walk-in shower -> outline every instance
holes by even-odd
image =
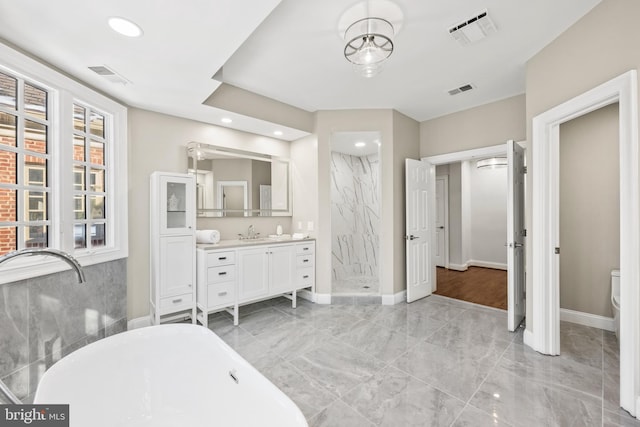
[[[331,219],[332,241],[332,296],[346,295],[361,296],[380,295],[379,266],[380,191],[380,166],[379,158],[380,132],[339,132],[332,135],[331,169]]]

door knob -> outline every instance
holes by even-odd
[[[410,236],[405,236],[405,240],[412,240],[419,239],[419,236],[409,235]]]
[[[440,229],[444,229],[446,227],[442,226],[439,226],[436,228]]]

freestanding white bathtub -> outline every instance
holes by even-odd
[[[165,427],[214,426],[228,427],[273,426],[307,426],[307,422],[298,407],[283,393],[210,330],[205,327],[187,324],[174,324],[148,327],[121,333],[86,346],[65,357],[45,372],[38,386],[34,404],[70,404],[70,427],[123,427],[142,426]]]

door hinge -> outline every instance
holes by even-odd
[[[527,166],[523,166],[522,170],[523,174],[527,174]]]
[[[525,229],[523,229],[521,233],[523,237],[526,237],[527,235],[527,230]]]
[[[554,252],[556,254],[560,254],[560,249],[559,247],[555,247]]]

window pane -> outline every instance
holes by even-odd
[[[74,218],[77,219],[86,219],[85,208],[85,196],[83,195],[78,195],[74,196]]]
[[[91,168],[90,186],[90,190],[94,192],[104,192],[105,190],[104,179],[105,175],[105,171],[101,169],[95,169]]]
[[[13,184],[17,184],[17,154],[15,153],[0,150],[0,183]]]
[[[24,147],[28,150],[43,154],[47,153],[47,126],[29,120],[25,120],[25,132]]]
[[[0,222],[15,222],[17,219],[17,206],[16,201],[17,199],[16,190],[0,188]]]
[[[43,186],[47,186],[47,160],[44,158],[36,156],[26,155],[24,156],[25,162],[25,169],[24,185]]]
[[[25,207],[24,211],[25,221],[34,221],[30,218],[38,218],[39,221],[48,219],[47,212],[47,192],[29,191],[25,190]]]
[[[85,132],[85,123],[86,117],[85,108],[74,104],[74,110],[73,117],[74,129],[81,132]]]
[[[91,243],[93,247],[100,246],[105,246],[106,243],[105,238],[105,224],[95,224],[91,226]]]
[[[4,145],[14,147],[16,147],[16,134],[17,130],[16,121],[16,116],[9,114],[0,112],[0,145]]]
[[[29,226],[24,228],[25,234],[25,248],[46,248],[48,245],[48,241],[47,226]]]
[[[92,141],[90,143],[90,163],[100,165],[105,165],[104,152],[104,144],[100,142]]]
[[[17,227],[0,227],[0,255],[3,255],[9,252],[13,251],[17,249]]]
[[[26,83],[25,82],[24,91],[24,107],[27,114],[43,120],[47,120],[47,92]]]
[[[74,136],[73,145],[74,143],[73,152],[73,160],[76,161],[85,161],[85,138],[75,135]]]
[[[99,137],[104,138],[104,116],[91,111],[90,122],[90,133]]]
[[[103,196],[91,196],[90,200],[91,212],[91,219],[105,219],[105,205],[104,207],[105,197]]]
[[[81,248],[85,248],[86,246],[86,235],[85,228],[86,226],[82,224],[77,224],[75,225],[74,226],[74,239],[75,243],[74,246],[76,249]]]
[[[84,191],[85,189],[85,167],[78,165],[74,165],[74,190],[79,191]]]
[[[7,74],[0,73],[0,106],[16,109],[17,89],[17,81],[15,78],[5,75]]]

